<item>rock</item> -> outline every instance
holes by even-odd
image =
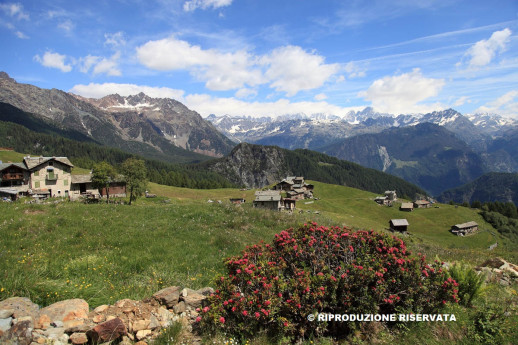
[[[88,337],[91,341],[95,343],[111,341],[115,340],[124,335],[128,335],[126,327],[123,322],[120,318],[116,318],[97,325],[86,333]]]
[[[4,332],[6,332],[11,328],[12,322],[13,319],[10,317],[6,318],[4,318],[0,319],[0,332],[6,333]]]
[[[97,314],[99,315],[95,315],[92,319],[93,322],[98,323],[104,322],[106,320],[106,316],[103,314]]]
[[[143,341],[138,341],[138,342],[133,345],[147,345],[147,343]]]
[[[30,321],[26,320],[26,321],[17,322],[5,333],[2,339],[2,344],[6,340],[5,344],[29,345],[31,342],[32,330]]]
[[[52,323],[50,325],[54,327],[59,328],[64,327],[64,323],[61,321],[57,320],[57,321],[50,322]]]
[[[184,288],[181,292],[181,296],[184,297],[185,297],[190,294],[193,293],[197,293],[196,291],[188,288]]]
[[[26,316],[31,316],[35,318],[39,310],[39,306],[31,301],[29,298],[23,297],[12,297],[0,302],[0,309],[7,310],[13,310],[12,316],[15,318]]]
[[[73,320],[69,320],[64,322],[64,326],[66,330],[71,330],[69,333],[77,332],[78,330],[83,332],[91,328],[87,325],[85,325],[85,319],[77,319]],[[86,329],[86,330],[83,329],[87,328]]]
[[[174,313],[179,314],[186,311],[186,305],[184,301],[180,301],[178,304],[173,307],[173,309]]]
[[[0,312],[0,319],[5,319],[10,317],[14,314],[14,310],[12,309],[1,309]]]
[[[142,330],[148,329],[149,323],[150,325],[150,320],[137,320],[131,324],[131,331],[134,333],[139,331]]]
[[[161,325],[159,321],[156,316],[152,315],[150,317],[150,322],[148,327],[153,330],[160,327]]]
[[[88,342],[88,339],[85,333],[72,333],[74,334],[70,335],[70,340],[72,344],[79,345],[84,344]]]
[[[137,332],[136,335],[137,340],[141,340],[145,338],[151,334],[153,332],[150,330],[141,330]]]
[[[110,307],[107,305],[103,305],[96,307],[94,310],[95,313],[102,313],[108,309]]]
[[[183,298],[187,306],[194,308],[201,307],[203,302],[207,299],[207,297],[203,295],[202,295],[195,292],[189,294]]]
[[[40,315],[46,314],[53,321],[59,321],[64,322],[72,320],[81,319],[85,319],[88,317],[89,307],[88,303],[82,299],[71,299],[62,301],[53,304],[40,310]]]
[[[180,287],[175,286],[171,286],[163,289],[157,292],[153,295],[153,298],[159,302],[160,304],[164,305],[168,308],[171,308],[178,304],[180,295]]]
[[[214,293],[214,289],[211,287],[205,287],[198,290],[196,290],[196,293],[206,296],[209,296]]]
[[[34,326],[35,329],[45,329],[49,327],[51,322],[50,318],[45,314],[41,315],[40,316],[37,320]]]
[[[117,318],[117,317],[113,315],[109,315],[107,316],[106,317],[106,321],[110,321]]]

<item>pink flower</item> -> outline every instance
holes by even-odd
[[[245,310],[243,310],[242,313],[245,317],[246,316],[248,315],[248,312]]]
[[[203,308],[203,312],[205,313],[209,311],[210,308],[207,306]]]
[[[258,318],[260,317],[260,313],[259,312],[255,312],[255,317]]]
[[[222,323],[225,323],[225,318],[224,317],[220,317],[219,321]]]
[[[201,317],[199,316],[196,318],[196,322],[200,322],[201,321]]]

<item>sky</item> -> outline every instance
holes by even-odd
[[[62,0],[0,1],[0,68],[20,83],[32,84],[42,88],[56,88],[86,97],[98,98],[115,93],[125,96],[142,92],[154,97],[174,98],[205,117],[211,114],[239,116],[275,116],[296,113],[345,115],[348,111],[372,107],[377,111],[395,114],[423,113],[452,108],[464,114],[487,112],[518,119],[518,0],[512,0],[346,0],[104,0],[78,1]]]

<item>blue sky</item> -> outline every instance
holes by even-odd
[[[143,91],[151,96],[175,98],[201,114],[271,116],[293,113],[326,113],[340,115],[369,106],[379,111],[393,113],[422,113],[451,107],[463,113],[488,112],[518,118],[518,0],[483,1],[479,0],[391,0],[349,1],[269,0],[139,0],[73,1],[67,0],[27,1],[1,1],[0,5],[0,68],[19,82],[33,84],[43,88],[55,88],[94,98],[114,93],[128,95]]]

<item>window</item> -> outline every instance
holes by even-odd
[[[66,178],[63,182],[64,187],[65,186],[68,186],[68,181]]]
[[[40,188],[40,181],[36,181],[34,184],[34,188]]]
[[[37,171],[34,171],[34,176],[39,176],[39,170],[35,170]]]

